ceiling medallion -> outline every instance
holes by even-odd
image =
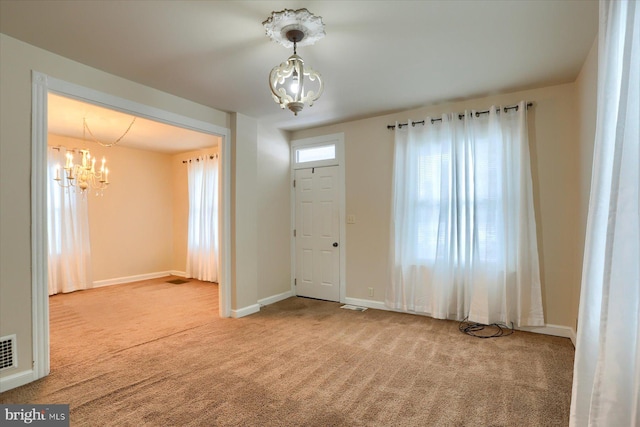
[[[311,105],[321,96],[323,89],[323,82],[320,74],[309,67],[305,67],[303,59],[297,55],[297,46],[305,46],[313,44],[325,36],[324,25],[321,17],[314,15],[304,8],[296,10],[286,9],[279,12],[273,12],[271,16],[263,22],[266,33],[272,40],[287,48],[293,47],[294,53],[284,62],[273,68],[269,76],[269,84],[274,100],[283,108],[289,108],[295,115],[302,110],[305,104]]]

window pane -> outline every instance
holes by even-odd
[[[316,147],[302,148],[296,150],[296,163],[303,163],[315,161],[328,160],[335,159],[335,143],[330,145]]]

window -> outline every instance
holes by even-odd
[[[415,202],[416,224],[416,246],[415,250],[417,263],[435,260],[438,240],[438,228],[440,205],[438,178],[434,172],[438,170],[441,163],[441,156],[426,153],[422,153],[415,160],[417,164],[418,176],[418,186],[417,197]]]
[[[418,148],[416,157],[411,159],[417,172],[417,185],[414,202],[416,233],[414,252],[416,264],[432,263],[439,257],[438,249],[447,246],[447,242],[451,237],[451,227],[453,223],[456,237],[455,241],[456,247],[453,256],[462,266],[466,262],[467,252],[471,244],[484,263],[491,264],[498,261],[501,246],[497,229],[497,219],[502,217],[501,208],[504,186],[500,185],[501,175],[497,167],[501,156],[497,153],[490,154],[490,141],[486,138],[479,138],[475,141],[473,153],[454,160],[449,151],[441,149],[447,142],[435,140],[431,146]]]
[[[217,282],[218,278],[218,173],[218,157],[207,155],[188,162],[187,166],[189,199],[188,237],[187,250],[187,264],[186,269],[187,277],[192,277],[204,281]]]
[[[299,148],[295,150],[295,163],[305,163],[321,161],[326,160],[334,160],[336,156],[335,144],[328,145],[316,146]]]
[[[542,325],[544,321],[542,310],[537,248],[526,125],[526,105],[521,101],[519,108],[499,109],[493,106],[486,116],[465,112],[463,121],[458,114],[452,114],[435,123],[425,119],[425,126],[409,126],[397,129],[395,136],[390,259],[393,263],[385,303],[390,308],[425,313],[437,318],[461,320],[467,316],[471,321],[487,324],[498,322],[520,325]]]
[[[293,170],[319,167],[334,166],[340,165],[344,158],[344,138],[343,134],[332,134],[316,137],[306,138],[292,141],[291,145],[290,156],[291,165]]]
[[[92,284],[91,269],[91,257],[89,229],[89,219],[87,195],[82,193],[75,188],[62,188],[54,178],[57,165],[64,161],[63,147],[48,147],[47,204],[47,223],[48,287],[50,295],[89,288]]]

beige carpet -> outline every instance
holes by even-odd
[[[340,304],[294,297],[261,309],[260,313],[241,319],[221,319],[217,317],[217,286],[196,281],[176,286],[156,280],[50,297],[52,374],[40,381],[0,394],[0,403],[70,403],[72,426],[500,426],[568,426],[574,348],[568,339],[518,332],[508,337],[482,340],[459,333],[457,322],[435,320],[425,317],[373,310],[359,312],[340,309]]]

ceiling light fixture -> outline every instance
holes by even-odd
[[[84,194],[87,189],[92,188],[101,193],[109,185],[109,177],[108,179],[109,170],[105,166],[106,160],[103,156],[101,167],[98,172],[95,169],[96,158],[91,156],[89,150],[82,149],[78,151],[81,153],[81,163],[74,163],[74,150],[68,150],[66,154],[66,163],[64,167],[64,180],[61,176],[60,165],[56,166],[54,179],[62,188],[70,188],[74,187],[78,189]]]
[[[83,195],[90,188],[96,190],[97,194],[102,194],[103,190],[109,185],[109,171],[106,167],[106,160],[103,156],[100,169],[96,171],[96,157],[91,155],[89,149],[81,149],[79,150],[67,150],[65,160],[64,172],[62,175],[60,164],[56,166],[54,179],[62,188],[78,188]],[[104,143],[98,140],[89,129],[86,118],[83,118],[83,139],[86,144],[86,132],[89,133],[93,141],[104,147],[110,147],[115,145],[123,139],[131,129],[137,117],[134,117],[132,121],[124,133],[117,140],[112,143]],[[80,152],[81,158],[79,163],[74,163],[74,152]]]
[[[274,12],[263,24],[267,34],[271,39],[287,48],[293,47],[294,53],[284,62],[272,69],[269,76],[269,85],[274,99],[283,109],[288,108],[296,115],[302,110],[305,104],[311,106],[321,95],[323,91],[323,82],[320,74],[309,67],[305,67],[303,59],[297,55],[297,47],[314,44],[318,40],[324,37],[325,33],[322,18],[311,14],[306,8],[296,10],[286,9],[279,12]]]

